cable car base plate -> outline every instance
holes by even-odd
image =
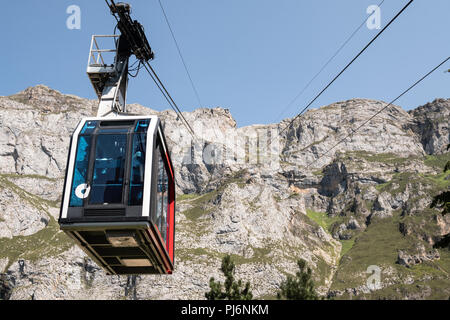
[[[173,270],[173,265],[166,255],[163,243],[159,239],[158,230],[149,222],[115,223],[111,222],[109,223],[61,223],[61,229],[79,244],[85,253],[91,258],[110,275],[162,274],[171,274]]]

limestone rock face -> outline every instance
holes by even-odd
[[[384,106],[385,102],[363,99],[353,99],[308,111],[278,137],[277,132],[289,123],[290,119],[272,125],[257,125],[239,128],[228,110],[223,108],[201,109],[184,113],[196,135],[194,140],[173,111],[156,111],[137,104],[129,105],[130,113],[155,114],[161,117],[176,171],[177,195],[175,273],[170,276],[108,276],[60,231],[57,223],[70,137],[80,118],[96,115],[97,102],[58,92],[40,84],[9,97],[0,97],[0,299],[203,299],[211,276],[224,281],[219,271],[222,256],[231,254],[237,265],[237,277],[251,282],[254,296],[260,298],[274,298],[286,273],[294,274],[297,270],[297,260],[303,257],[311,268],[320,294],[336,297],[385,298],[383,290],[400,287],[397,298],[420,297],[444,297],[450,293],[434,283],[450,283],[444,266],[450,266],[450,255],[431,247],[450,230],[449,217],[442,216],[438,210],[429,208],[433,196],[450,185],[448,174],[442,173],[443,165],[450,157],[446,150],[449,138],[450,99],[440,99],[408,112],[397,106],[389,107],[359,130],[353,131]],[[383,272],[381,289],[374,291],[366,284],[369,264],[378,266]],[[418,265],[438,263],[433,273],[419,272],[411,273]],[[415,281],[425,288],[423,292],[416,292]],[[348,138],[334,148],[337,142],[350,134]]]
[[[356,133],[352,131],[364,123],[387,104],[383,102],[363,99],[354,99],[343,102],[339,102],[316,110],[310,110],[294,121],[285,134],[285,144],[283,156],[289,161],[302,165],[308,165],[313,168],[320,168],[330,163],[336,153],[350,151],[362,151],[374,153],[392,153],[403,157],[425,153],[417,135],[412,134],[409,128],[413,126],[414,120],[408,113],[398,106],[391,106],[387,108]],[[333,148],[337,143],[350,134],[345,141],[335,148]],[[320,155],[323,158],[317,159]]]
[[[413,116],[414,120],[412,125],[410,126],[413,131],[418,134],[424,149],[428,154],[441,154],[446,152],[450,139],[449,127],[450,125],[450,99],[437,99],[432,102],[409,112],[409,114]]]

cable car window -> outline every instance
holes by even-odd
[[[167,222],[168,202],[168,179],[167,174],[164,163],[163,165],[163,184],[164,190],[162,202],[163,203],[162,210],[162,217],[161,221],[163,222],[161,226],[161,230],[162,236],[165,242],[166,242],[166,237],[168,225]]]
[[[83,204],[83,199],[88,195],[87,176],[88,167],[91,142],[91,136],[80,136],[79,138],[78,147],[76,155],[75,166],[71,194],[69,207],[81,207]]]
[[[137,132],[139,132],[146,133],[148,129],[150,121],[151,120],[148,119],[144,120],[139,120],[136,126],[134,131]]]
[[[107,129],[102,128],[101,131],[102,134],[109,133],[127,133],[129,130],[129,128],[113,128],[115,129],[105,128]]]
[[[101,204],[122,203],[122,195],[127,145],[127,134],[101,134],[97,136],[95,152],[95,158],[93,172],[93,177],[91,189],[90,202],[92,204]]]
[[[162,169],[163,165],[159,149],[158,147],[156,150],[156,158],[158,162],[157,183],[157,193],[156,202],[157,200],[156,206],[155,223],[160,232],[161,232],[161,218],[163,195],[162,173]]]
[[[142,205],[143,195],[143,189],[145,173],[146,142],[147,141],[145,133],[135,133],[133,137],[132,157],[130,185],[129,194],[129,205]]]
[[[95,129],[97,125],[97,121],[87,121],[84,126],[81,132],[81,134],[91,134]]]
[[[157,189],[157,196],[156,215],[156,219],[155,223],[159,230],[162,238],[166,243],[167,223],[168,197],[168,180],[165,165],[161,154],[159,146],[156,151],[156,155],[158,162]]]

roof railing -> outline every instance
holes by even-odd
[[[88,63],[88,72],[93,71],[92,68],[103,68],[114,67],[115,63],[115,58],[117,55],[117,47],[116,43],[117,43],[116,39],[120,35],[93,35],[92,37]],[[109,38],[113,39],[115,44],[115,48],[111,49],[112,48],[100,48],[98,38]],[[106,53],[114,53],[114,62],[108,65],[106,57],[103,55]]]

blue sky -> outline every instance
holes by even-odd
[[[368,16],[366,10],[369,5],[378,4],[381,0],[226,0],[162,0],[204,107],[222,107],[230,109],[239,126],[278,122],[280,113],[363,20]],[[3,75],[0,85],[0,95],[9,95],[38,84],[44,84],[63,92],[94,99],[95,94],[85,73],[91,34],[112,34],[115,22],[103,0],[21,0],[17,1],[4,1],[0,15],[2,45],[0,65]],[[314,103],[313,108],[352,98],[368,98],[389,101],[450,54],[448,35],[450,28],[450,0],[416,0],[364,54]],[[153,65],[182,110],[191,111],[199,106],[175,47],[157,0],[129,0],[133,8],[133,17],[144,25],[150,43],[156,55]],[[353,57],[378,32],[364,26],[344,49],[285,114],[283,118],[295,116]],[[408,110],[439,97],[449,98],[450,74],[442,72],[450,67],[449,63],[396,103]],[[128,103],[136,102],[158,110],[170,108],[144,71],[137,78],[129,81]],[[381,8],[381,22],[383,27],[408,1],[386,0]],[[66,28],[67,8],[70,4],[81,7],[81,30],[70,30]]]

